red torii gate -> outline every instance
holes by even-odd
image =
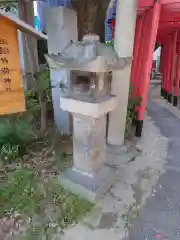
[[[152,65],[153,55],[156,43],[162,45],[160,69],[162,76],[162,84],[161,95],[168,100],[170,104],[172,100],[173,95],[173,105],[177,106],[178,93],[180,81],[180,0],[139,0],[137,15],[133,58],[131,74],[131,83],[133,87],[135,96],[141,96],[142,100],[141,105],[137,110],[136,132],[136,136],[140,138],[142,132],[144,116],[146,108],[149,89],[150,77]],[[177,57],[176,66],[175,64],[176,55]]]
[[[152,66],[153,55],[156,43],[162,46],[160,62],[160,71],[162,74],[162,84],[161,95],[171,103],[173,99],[173,105],[177,106],[179,86],[180,84],[180,0],[138,0],[137,18],[136,25],[133,58],[131,73],[131,84],[133,88],[135,96],[141,96],[142,100],[141,105],[137,110],[136,132],[136,136],[140,138],[142,132],[144,116],[146,108],[149,89],[150,77]],[[111,25],[114,30],[115,28],[115,20],[112,20]],[[175,60],[177,55],[177,62]]]

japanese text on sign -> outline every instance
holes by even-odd
[[[8,41],[6,39],[0,38],[0,60],[1,66],[2,66],[0,70],[0,74],[3,76],[1,78],[4,82],[4,87],[6,88],[4,88],[6,92],[12,91],[11,86],[11,72],[9,68],[8,67],[8,55],[10,52],[8,46]]]
[[[0,16],[0,116],[8,114],[12,114],[26,111],[25,110],[25,100],[23,84],[22,79],[21,69],[19,44],[17,27],[13,20],[12,22],[4,16]]]

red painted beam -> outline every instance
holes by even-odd
[[[161,74],[162,72],[164,61],[164,46],[161,46],[160,60],[159,71]]]
[[[144,8],[151,7],[154,5],[154,0],[144,0],[146,1],[142,0],[139,0],[138,3],[138,9]]]
[[[177,47],[178,49],[178,55],[177,59],[176,72],[175,84],[174,89],[173,105],[176,106],[177,106],[178,102],[178,94],[179,90],[180,78],[180,45],[179,43]]]
[[[136,67],[135,72],[134,74],[136,83],[135,86],[135,96],[140,96],[141,92],[140,89],[141,87],[142,75],[143,68],[142,67],[144,63],[144,54],[146,50],[147,39],[148,31],[146,22],[147,16],[145,15],[142,19],[141,35],[139,45],[138,54],[135,61],[136,61]]]
[[[144,116],[146,108],[147,101],[149,88],[150,78],[150,76],[152,65],[153,56],[156,38],[159,21],[160,16],[161,4],[157,3],[156,3],[153,8],[148,14],[147,12],[147,22],[146,26],[148,30],[148,34],[146,37],[146,48],[144,53],[143,54],[143,61],[144,59],[142,74],[141,79],[144,81],[141,81],[141,94],[142,100],[141,105],[139,109],[138,115],[138,119],[136,129],[136,136],[140,137],[142,133],[143,124]]]
[[[166,59],[166,44],[163,44],[165,45],[161,46],[161,51],[160,66],[160,70],[158,70],[162,73],[162,77],[161,90],[161,96],[164,96],[165,92],[165,75]]]
[[[168,59],[169,51],[169,39],[166,39],[165,43],[164,44],[164,61],[163,65],[162,78],[162,83],[163,95],[165,99],[167,95],[167,89],[168,73],[168,67],[169,57]]]
[[[163,4],[170,4],[179,3],[179,0],[160,0],[160,3]]]
[[[168,36],[168,40],[167,38],[168,43],[168,47],[167,56],[166,55],[167,59],[167,66],[165,72],[166,79],[165,86],[166,97],[165,97],[167,100],[170,92],[169,91],[170,86],[169,88],[169,86],[170,82],[169,84],[170,78],[171,65],[172,49],[172,36]]]
[[[175,61],[176,53],[177,37],[177,31],[173,33],[171,43],[171,50],[170,65],[169,83],[168,86],[168,102],[171,103],[172,101],[172,94],[173,86],[173,82],[175,67]]]
[[[136,97],[137,93],[137,87],[138,83],[137,74],[138,65],[139,53],[143,29],[142,30],[143,24],[143,20],[142,18],[138,18],[136,22],[135,37],[134,45],[133,56],[132,66],[131,73],[131,84],[133,89],[133,93]]]

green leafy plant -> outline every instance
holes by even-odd
[[[7,144],[3,144],[0,150],[1,152],[0,157],[1,155],[1,158],[5,161],[11,162],[11,161],[16,159],[17,157],[18,159],[19,153],[19,147],[18,143],[17,145],[13,145],[8,143]]]
[[[26,91],[25,94],[27,109],[30,112],[36,116],[40,110],[40,106],[38,101],[37,92],[37,91],[34,87],[33,89]]]
[[[25,92],[27,107],[28,110],[34,112],[41,110],[41,100],[47,102],[45,103],[50,103],[52,102],[51,91],[50,74],[49,70],[46,65],[42,65],[40,71],[33,75],[31,74],[26,74],[31,76],[30,77],[35,82],[34,86],[29,89],[31,90],[28,90]]]
[[[0,188],[1,189],[0,194],[0,200],[1,198],[0,207],[0,217],[10,209],[26,214],[30,215],[35,212],[38,212],[40,208],[38,201],[42,198],[39,192],[38,193],[37,185],[36,183],[38,179],[35,173],[35,172],[25,168],[23,168],[11,173],[9,173],[5,182],[1,183]]]
[[[43,137],[46,132],[48,128],[49,119],[52,125],[54,125],[53,111],[52,96],[52,88],[58,88],[62,90],[60,91],[66,91],[67,87],[67,86],[63,81],[59,81],[58,85],[53,86],[51,85],[50,76],[50,71],[46,64],[42,65],[40,69],[37,73],[33,75],[29,74],[32,79],[33,83],[34,81],[33,87],[30,88],[30,90],[26,91],[25,95],[26,97],[26,101],[28,113],[32,114],[39,124],[38,127],[39,130],[38,135],[39,137]]]
[[[26,102],[28,113],[33,114],[34,118],[40,122],[39,136],[44,134],[46,130],[47,126],[47,114],[52,111],[53,107],[52,106],[52,98],[51,89],[50,74],[49,67],[48,69],[47,65],[43,65],[37,73],[33,75],[31,74],[24,74],[29,76],[28,77],[32,78],[32,82],[34,82],[33,87],[30,88],[30,90],[26,91],[25,95],[26,97]]]
[[[114,46],[114,42],[112,41],[107,41],[105,44],[109,46]]]
[[[0,119],[0,147],[1,151],[0,153],[0,157],[2,160],[6,160],[10,162],[18,157],[22,157],[26,150],[28,142],[35,138],[36,137],[34,133],[32,124],[31,123],[31,118],[29,118],[17,115],[13,115],[5,118]]]
[[[127,111],[126,124],[125,137],[127,138],[131,138],[132,136],[132,125],[133,123],[136,119],[137,115],[136,108],[140,106],[141,102],[141,97],[139,96],[134,96],[133,89],[132,85],[131,87],[130,85],[129,96]]]

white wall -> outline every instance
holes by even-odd
[[[157,60],[155,61],[159,60],[161,51],[161,47],[158,47],[154,53],[153,60]]]

